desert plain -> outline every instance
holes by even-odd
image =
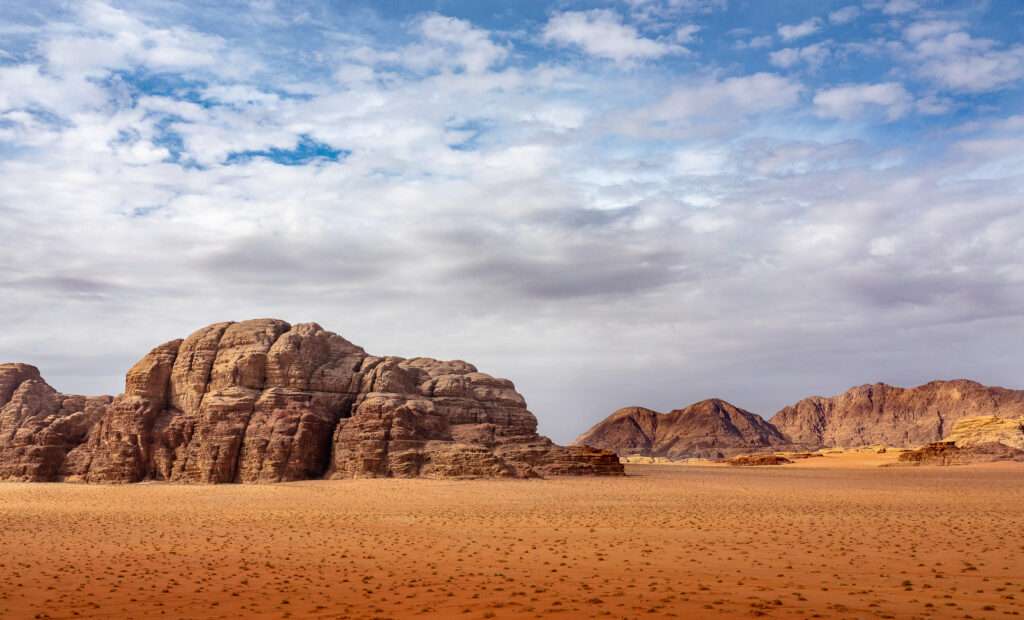
[[[269,485],[93,485],[0,483],[0,618],[390,618],[394,617],[563,618],[769,617],[788,618],[1001,618],[1024,613],[1024,465],[1007,463],[951,467],[882,467],[893,455],[832,454],[779,467],[736,468],[718,465],[627,465],[627,477],[530,480],[469,480],[379,479],[301,482]]]

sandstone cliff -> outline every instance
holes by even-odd
[[[693,404],[683,409],[662,413],[640,407],[631,407],[620,409],[576,439],[576,444],[614,451],[621,456],[644,456],[674,459],[695,458],[719,458],[749,452],[787,448],[789,443],[777,429],[758,416],[718,399],[710,399]]]
[[[1001,418],[994,416],[981,416],[970,418],[964,418],[956,422],[948,435],[944,438],[944,442],[953,442],[957,447],[964,448],[992,443],[996,443],[1024,451],[1024,417],[1016,418]]]
[[[531,477],[570,474],[621,474],[623,469],[613,453],[581,447],[560,447],[536,433],[537,421],[510,381],[486,375],[467,362],[370,356],[361,348],[313,323],[292,325],[276,319],[211,324],[184,338],[157,346],[128,371],[124,393],[116,398],[61,395],[45,383],[35,368],[21,364],[0,364],[0,478],[37,481],[136,482],[146,480],[217,483],[287,481],[326,477]]]
[[[769,421],[796,444],[810,448],[855,446],[877,444],[905,447],[917,446],[942,440],[957,421],[966,418],[986,415],[1007,418],[1024,416],[1024,391],[985,386],[969,380],[933,381],[915,388],[900,388],[881,383],[856,387],[834,397],[809,397],[779,411]]]

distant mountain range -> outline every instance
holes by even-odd
[[[640,407],[621,408],[579,437],[575,443],[613,451],[622,456],[638,455],[670,458],[720,458],[742,453],[783,449],[816,449],[826,447],[848,447],[878,444],[896,447],[914,447],[941,440],[949,435],[958,420],[986,416],[1007,419],[1024,417],[1024,391],[985,386],[975,381],[961,380],[935,381],[913,388],[902,388],[881,383],[859,386],[833,397],[808,397],[779,411],[767,421],[752,413],[718,399],[705,400],[664,414]]]

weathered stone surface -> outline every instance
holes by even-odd
[[[997,443],[1024,451],[1024,417],[1016,418],[1002,418],[994,416],[979,416],[981,417],[963,418],[955,423],[950,433],[943,440],[947,442],[952,442],[958,447],[964,448],[991,443]]]
[[[879,444],[902,447],[912,447],[941,440],[957,420],[990,414],[1005,418],[1024,416],[1024,391],[984,386],[971,380],[933,381],[914,388],[900,388],[880,383],[855,387],[842,394],[829,398],[815,396],[803,400],[776,413],[770,421],[795,443],[809,448],[830,447],[846,447]]]
[[[613,451],[622,457],[633,456],[662,457],[671,459],[700,458],[718,458],[765,449],[784,449],[790,444],[779,431],[759,416],[718,399],[709,399],[665,414],[640,407],[631,407],[620,409],[579,437],[575,443]]]
[[[58,479],[67,454],[84,441],[90,429],[105,412],[111,401],[111,397],[90,397],[60,394],[42,380],[37,368],[23,364],[0,364],[0,479],[32,481],[52,481]]]
[[[934,442],[915,450],[904,452],[899,455],[899,463],[913,465],[937,465],[944,466],[1007,461],[1024,462],[1024,451],[998,443],[985,443],[973,445],[966,447],[958,447],[952,442]]]
[[[724,461],[731,466],[771,466],[789,464],[795,462],[781,455],[769,454],[750,454],[735,456]]]
[[[578,447],[559,447],[537,433],[537,421],[510,381],[486,375],[467,362],[368,356],[364,350],[314,323],[293,325],[272,318],[214,324],[153,349],[127,373],[124,395],[89,399],[60,395],[43,381],[34,367],[18,364],[0,364],[0,479],[135,482],[145,480],[212,483],[235,482],[271,482],[328,477],[531,477],[584,474],[622,475],[623,469],[613,453]]]

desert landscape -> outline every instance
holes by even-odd
[[[661,618],[1006,619],[1024,611],[1024,0],[545,0],[490,2],[467,0],[0,0],[0,620]]]
[[[896,455],[850,451],[775,467],[738,468],[721,465],[627,465],[627,476],[524,480],[379,480],[315,481],[262,485],[190,486],[158,483],[137,485],[0,484],[0,541],[6,552],[0,560],[0,617],[11,618],[301,618],[463,617],[468,618],[682,618],[705,617],[869,618],[1005,618],[1024,611],[1024,465],[995,464],[960,467],[878,467]]]
[[[636,406],[617,411],[565,448],[538,434],[536,419],[511,381],[486,375],[465,361],[373,356],[320,325],[256,319],[217,323],[152,349],[126,373],[124,394],[90,397],[58,393],[31,364],[0,363],[0,544],[0,615],[4,618],[180,618],[605,617],[992,617],[1019,614],[1024,587],[1024,392],[964,381],[934,382],[914,388],[862,386],[830,399],[811,397],[767,419],[715,398],[664,414]]]

